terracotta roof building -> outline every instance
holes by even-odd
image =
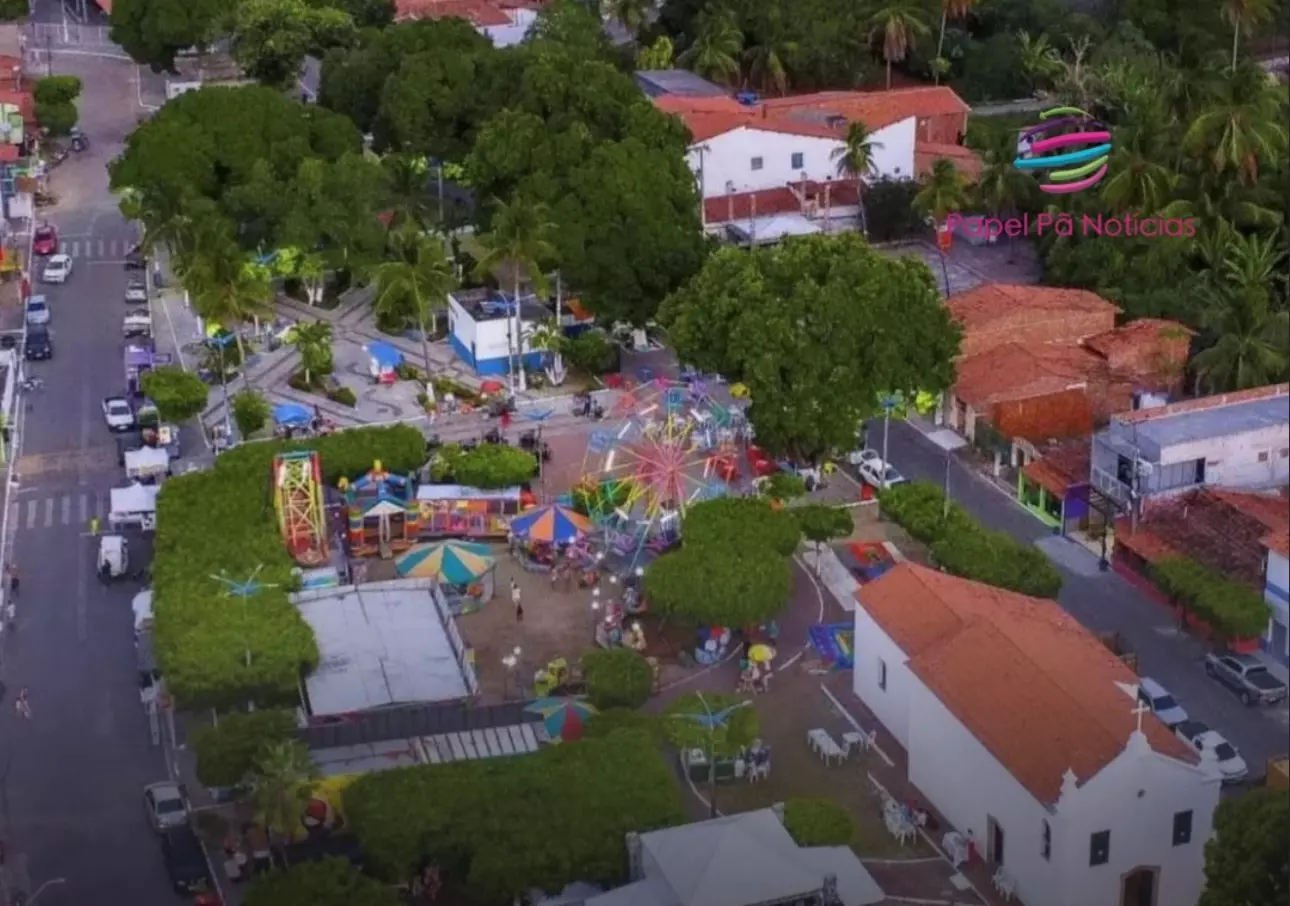
[[[1153,865],[1161,902],[1195,904],[1203,884],[1201,851],[1218,798],[1221,776],[1213,759],[1202,760],[1155,717],[1136,712],[1137,677],[1123,662],[1053,601],[1035,599],[905,562],[857,592],[853,692],[906,750],[910,783],[960,831],[972,830],[987,861],[1003,857],[1020,901],[1066,906],[1122,901],[1123,886],[1139,865]],[[1181,855],[1166,831],[1181,811],[1191,812],[1193,837]],[[1090,860],[1109,836],[1106,854]]]
[[[519,43],[535,20],[537,11],[544,5],[542,0],[395,0],[395,20],[401,22],[422,19],[460,18],[469,21],[482,33],[491,38],[496,46],[503,47]]]

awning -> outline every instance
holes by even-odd
[[[735,242],[759,245],[775,243],[792,236],[816,235],[822,232],[821,227],[802,214],[778,214],[753,220],[740,220],[728,222],[725,226],[728,233]]]
[[[367,345],[367,351],[381,369],[394,369],[403,362],[403,353],[387,342],[381,341],[373,341]]]
[[[148,486],[138,484],[133,484],[127,487],[112,489],[110,493],[110,510],[112,514],[147,513],[155,513],[157,496],[159,489],[156,485]]]
[[[167,470],[170,458],[167,450],[161,447],[144,447],[124,453],[124,462],[127,473],[144,473]]]
[[[281,403],[274,405],[272,411],[275,424],[282,426],[306,426],[312,421],[312,413],[304,405],[296,403]]]

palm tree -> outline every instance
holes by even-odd
[[[634,40],[639,33],[649,22],[649,15],[654,5],[648,0],[601,0],[601,13],[605,20],[617,21]]]
[[[1185,133],[1183,145],[1193,152],[1206,154],[1215,173],[1233,171],[1241,182],[1252,184],[1258,179],[1260,165],[1280,159],[1287,147],[1287,130],[1285,122],[1283,93],[1271,86],[1261,68],[1251,67],[1230,74],[1220,83],[1208,108],[1197,114]]]
[[[257,818],[272,837],[276,837],[283,845],[290,842],[294,831],[299,825],[319,779],[319,773],[306,747],[297,741],[273,743],[265,749],[253,768],[250,785],[250,799]]]
[[[1231,59],[1231,71],[1236,72],[1240,41],[1243,32],[1248,32],[1271,19],[1273,14],[1273,5],[1271,0],[1223,0],[1221,7],[1223,17],[1233,29],[1233,37]]]
[[[387,211],[389,216],[388,225],[391,231],[395,230],[410,222],[426,230],[438,221],[428,191],[428,166],[425,157],[409,153],[400,153],[387,156],[381,160],[389,199]]]
[[[569,343],[558,325],[552,321],[539,324],[528,333],[526,338],[531,349],[546,353],[549,357],[549,363],[546,367],[546,374],[552,385],[559,386],[567,375],[563,360],[563,354]]]
[[[748,80],[760,90],[765,91],[773,90],[780,96],[787,94],[788,84],[788,77],[783,60],[797,51],[797,43],[789,41],[780,41],[768,35],[750,46],[744,52],[743,57],[747,66]]]
[[[235,339],[246,385],[252,387],[241,329],[243,325],[271,315],[274,292],[271,277],[266,268],[259,266],[241,249],[227,239],[211,238],[192,250],[188,256],[182,274],[183,285],[190,297],[194,309],[205,321],[217,324],[232,333]]]
[[[458,284],[456,273],[438,237],[425,234],[411,220],[390,236],[396,257],[376,265],[371,272],[376,291],[373,301],[374,311],[392,318],[406,316],[409,308],[420,334],[425,372],[428,380],[432,372],[429,336],[438,332],[437,313],[440,305],[445,304],[447,296]]]
[[[740,71],[739,59],[744,43],[744,37],[733,15],[727,10],[718,6],[710,6],[696,17],[694,36],[688,47],[676,59],[677,64],[702,76],[729,85],[737,82]]]
[[[934,162],[932,171],[923,178],[921,187],[913,199],[914,209],[930,218],[933,227],[940,231],[949,214],[962,210],[969,203],[967,182],[949,159],[939,158]],[[938,241],[946,298],[952,293],[945,254]]]
[[[931,34],[922,9],[911,0],[890,0],[890,4],[876,12],[870,19],[872,35],[881,39],[886,67],[886,86],[889,91],[892,86],[892,63],[904,60],[919,38]]]
[[[1032,88],[1036,93],[1051,85],[1053,80],[1062,72],[1062,63],[1059,53],[1051,43],[1046,33],[1033,36],[1025,31],[1019,31],[1016,36],[1018,41],[1020,64]]]
[[[1246,286],[1230,281],[1209,294],[1205,310],[1209,314],[1205,325],[1217,338],[1216,342],[1193,358],[1192,365],[1198,377],[1206,383],[1211,392],[1242,390],[1267,385],[1281,380],[1290,362],[1290,312],[1271,309],[1267,288]]]
[[[1287,278],[1285,265],[1286,251],[1278,234],[1250,234],[1232,233],[1222,261],[1224,275],[1243,290],[1274,288],[1280,291]]]
[[[1113,211],[1122,212],[1129,210],[1158,211],[1171,197],[1172,191],[1178,180],[1176,172],[1161,163],[1162,156],[1157,137],[1159,133],[1139,122],[1121,130],[1107,168],[1112,175],[1101,184],[1100,197]]]
[[[329,322],[318,320],[310,324],[298,324],[294,329],[293,343],[299,351],[306,385],[312,386],[313,378],[331,372],[333,359],[331,343],[333,335],[332,326]]]
[[[938,84],[943,70],[948,72],[949,64],[943,57],[943,46],[949,19],[963,19],[967,17],[976,0],[941,0],[941,15],[935,62],[933,64],[934,83]]]
[[[1035,191],[1035,181],[1014,167],[1015,146],[1011,132],[1001,132],[994,135],[991,142],[982,152],[983,168],[973,190],[983,206],[1001,219],[1004,214],[1017,211],[1033,198]],[[1015,249],[1015,237],[1009,231],[1008,240],[1010,261]]]
[[[1161,212],[1161,216],[1182,219],[1192,218],[1199,224],[1223,221],[1244,229],[1276,227],[1284,219],[1278,209],[1276,193],[1262,184],[1244,185],[1236,180],[1223,178],[1208,170],[1198,174],[1194,173],[1183,176],[1175,199],[1167,204]]]
[[[548,284],[542,265],[557,257],[554,241],[555,226],[549,218],[549,210],[544,204],[529,204],[520,198],[508,203],[495,199],[491,231],[479,238],[484,252],[476,267],[481,276],[492,275],[505,264],[509,269],[512,282],[512,323],[508,323],[508,369],[513,390],[524,391],[525,383],[522,355],[523,348],[520,285],[522,271],[526,274],[537,295],[543,297],[547,294]]]
[[[856,184],[859,212],[860,227],[863,235],[868,236],[866,211],[864,206],[863,193],[866,179],[878,173],[874,152],[883,148],[883,143],[875,141],[873,133],[862,121],[849,122],[843,145],[831,151],[831,159],[836,162],[838,175],[853,178]]]

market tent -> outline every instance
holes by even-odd
[[[145,446],[134,450],[127,451],[124,455],[124,466],[128,476],[152,474],[168,471],[170,456],[165,448]]]
[[[145,485],[134,483],[127,487],[112,489],[110,493],[110,512],[116,514],[143,513],[155,512],[159,487],[155,485]]]
[[[574,541],[592,531],[592,523],[583,515],[567,507],[557,504],[553,504],[532,509],[512,519],[510,526],[511,531],[514,536],[541,543],[566,543]]]
[[[280,403],[274,405],[272,411],[275,424],[284,427],[288,426],[297,427],[308,425],[312,419],[312,413],[304,405],[297,403]]]
[[[403,353],[387,341],[373,341],[367,345],[367,351],[381,370],[389,370],[397,368],[403,361]]]
[[[403,578],[434,578],[451,585],[466,585],[478,581],[496,567],[488,545],[457,541],[446,541],[433,544],[417,545],[395,560],[396,573]]]

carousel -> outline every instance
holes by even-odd
[[[495,595],[495,562],[488,545],[455,540],[418,545],[395,559],[396,574],[401,578],[430,578],[439,582],[451,613],[456,616],[476,611]]]

